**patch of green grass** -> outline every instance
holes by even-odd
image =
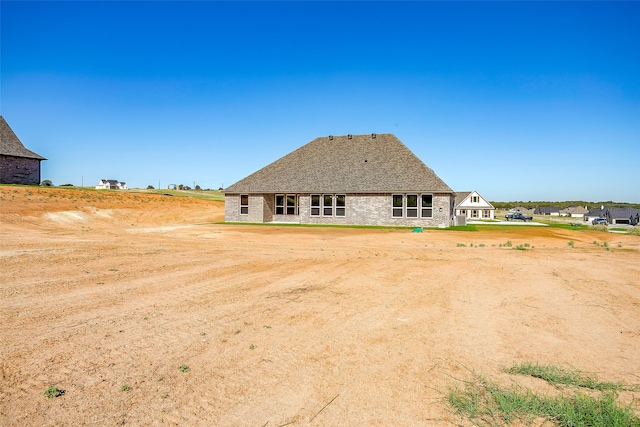
[[[571,248],[575,247],[575,242],[573,241],[569,241],[568,244],[568,246],[573,247]]]
[[[455,246],[460,247],[465,247],[467,246],[463,243],[457,243],[457,245]]]
[[[61,396],[65,394],[65,390],[60,389],[56,386],[54,385],[50,385],[45,391],[44,393],[45,397],[50,398],[48,399],[55,398]]]
[[[629,407],[618,406],[614,392],[610,391],[594,397],[577,392],[571,394],[552,397],[519,388],[505,388],[476,375],[473,380],[465,383],[464,389],[450,390],[446,400],[459,416],[469,419],[474,426],[507,426],[517,422],[519,424],[539,424],[541,418],[545,424],[566,427],[640,427],[640,420]]]
[[[161,195],[165,195],[179,197],[183,197],[194,198],[213,201],[224,201],[224,194],[217,190],[164,190],[161,189],[157,190],[140,190],[143,192],[153,193]]]
[[[476,231],[478,230],[478,226],[474,224],[468,224],[464,226],[451,226],[441,230],[456,231]]]
[[[178,368],[181,372],[185,373],[190,371],[190,367],[184,364],[182,365]]]
[[[131,389],[131,387],[127,384],[123,384],[122,386],[121,384],[120,391],[127,392],[125,391],[130,391]]]
[[[552,228],[557,228],[569,230],[586,230],[590,228],[585,224],[581,224],[575,225],[573,224],[578,224],[574,222],[575,223],[548,223],[548,226]]]
[[[570,370],[555,366],[549,365],[542,365],[525,362],[520,364],[515,365],[505,370],[506,373],[512,374],[525,375],[542,379],[554,385],[566,385],[575,387],[579,387],[602,391],[609,390],[619,391],[620,390],[637,390],[638,386],[626,386],[619,383],[609,382],[602,382],[594,375],[588,375],[576,370]]]

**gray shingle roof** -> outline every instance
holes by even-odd
[[[471,191],[465,191],[463,192],[456,192],[455,199],[455,203],[454,201],[456,207],[460,205],[471,193]]]
[[[400,141],[392,134],[369,134],[326,137],[319,137],[230,186],[223,191],[230,193],[303,193],[307,192],[330,193],[376,193],[399,192],[437,192],[452,193],[451,188],[447,185]]]
[[[0,155],[4,155],[16,157],[32,158],[34,159],[45,160],[47,159],[25,148],[21,141],[18,138],[2,116],[0,114]]]

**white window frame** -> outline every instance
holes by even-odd
[[[345,217],[346,215],[346,195],[344,194],[336,194],[334,198],[335,212],[335,216],[338,217]]]
[[[241,194],[240,197],[240,215],[248,215],[249,213],[249,195],[247,194]],[[246,198],[246,204],[243,204],[243,199]]]
[[[310,216],[315,217],[319,217],[321,216],[322,208],[322,200],[323,196],[320,194],[311,194],[310,197]],[[313,202],[314,197],[317,197],[317,203],[318,204],[314,205],[314,200]],[[315,211],[316,213],[313,212]]]
[[[422,198],[417,194],[413,193],[405,194],[405,214],[406,218],[419,218],[419,201]],[[411,199],[411,205],[409,204]]]
[[[423,218],[433,218],[433,209],[434,211],[433,202],[433,195],[431,194],[426,193],[424,194],[420,194],[420,217]],[[430,206],[425,206],[424,201],[424,197],[426,196],[430,196],[431,200]],[[425,215],[425,214],[427,210],[428,210],[430,214],[429,215]]]
[[[323,217],[332,217],[334,214],[334,208],[335,204],[334,197],[332,194],[323,194],[321,198],[321,203],[322,207],[321,212]],[[327,205],[327,201],[329,202]]]
[[[392,197],[392,218],[404,218],[404,211],[405,203],[404,194],[393,194]],[[396,203],[398,199],[399,197],[400,203],[399,207]]]
[[[299,198],[297,194],[290,194],[278,193],[280,194],[275,194],[274,199],[275,215],[299,215]],[[278,197],[282,197],[282,204],[278,204]],[[289,202],[292,197],[293,201],[293,205],[290,205]],[[277,212],[280,207],[281,212]]]
[[[396,193],[392,195],[392,203],[391,210],[392,218],[405,218],[409,219],[428,218],[433,218],[433,195],[428,193],[406,193],[402,194]],[[424,199],[422,199],[428,195],[431,199],[430,206],[423,205]],[[397,204],[398,200],[402,203]],[[428,210],[429,214],[426,214]]]

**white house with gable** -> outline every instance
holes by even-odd
[[[127,190],[128,188],[127,184],[125,182],[121,182],[116,180],[101,179],[99,183],[94,187],[97,189],[110,189]]]
[[[481,196],[475,189],[474,191],[456,192],[455,202],[455,206],[454,208],[456,216],[466,216],[467,219],[484,219],[489,220],[495,218],[495,207],[488,201]]]

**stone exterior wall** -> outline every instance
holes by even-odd
[[[317,224],[363,225],[399,226],[422,227],[447,227],[451,225],[453,214],[453,197],[449,194],[433,194],[433,216],[429,218],[392,218],[392,194],[346,194],[345,217],[329,216],[310,216],[310,194],[300,194],[298,201],[298,215],[275,215],[275,194],[250,195],[249,200],[249,213],[245,215],[240,215],[240,195],[226,194],[225,199],[225,222],[265,222],[288,223]]]
[[[0,155],[0,183],[7,184],[39,185],[41,177],[40,172],[40,160],[28,158]]]
[[[249,205],[248,214],[240,214],[240,195],[225,195],[225,222],[250,222],[257,223],[270,222],[270,214],[265,217],[264,212],[265,198],[262,194],[249,196]]]

